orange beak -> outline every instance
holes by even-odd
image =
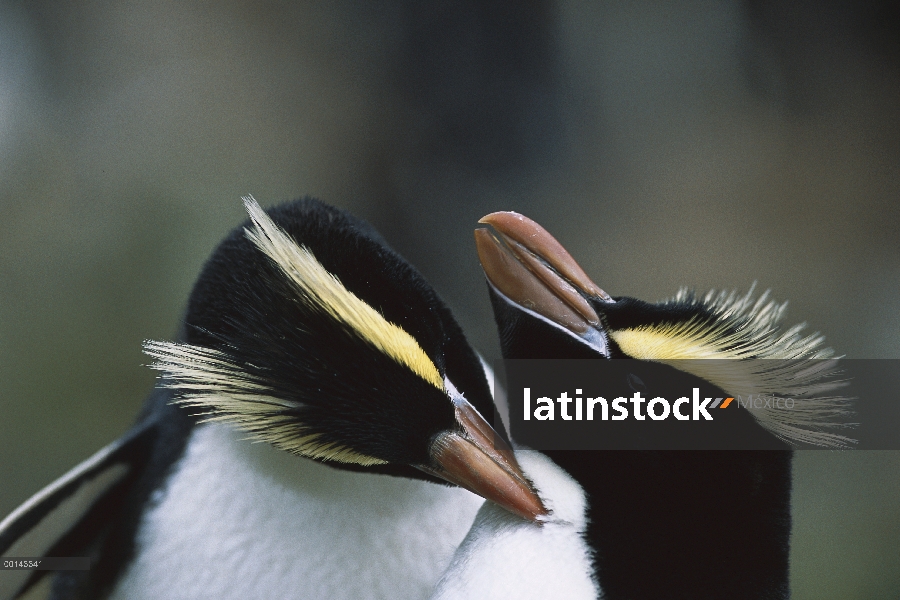
[[[574,259],[556,239],[537,223],[520,214],[512,212],[495,212],[484,217],[478,222],[486,226],[475,229],[475,241],[481,263],[489,282],[496,291],[518,306],[533,312],[563,328],[592,345],[600,343],[597,334],[600,318],[588,299],[612,304],[613,299],[590,279]]]

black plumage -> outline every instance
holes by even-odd
[[[595,553],[596,573],[605,597],[611,600],[668,598],[673,599],[738,599],[788,598],[791,456],[787,445],[768,433],[746,413],[739,427],[767,437],[783,450],[759,451],[655,451],[613,450],[601,451],[543,450],[582,485],[589,498],[589,523],[586,535]],[[605,358],[576,339],[512,306],[492,291],[504,358]],[[669,310],[652,310],[647,319],[685,317],[682,306]],[[643,321],[641,314],[609,315],[610,322]],[[653,397],[653,382],[644,377],[648,397]],[[645,303],[626,300],[629,312]],[[625,356],[612,342],[612,355]]]

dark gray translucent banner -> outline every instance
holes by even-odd
[[[505,360],[494,363],[498,405],[507,404],[511,436],[517,444],[540,450],[696,450],[845,449],[900,450],[900,361],[889,359],[845,359],[792,361],[764,359],[723,360],[674,360],[663,363],[634,360]]]
[[[2,557],[0,560],[0,570],[90,570],[90,557]]]

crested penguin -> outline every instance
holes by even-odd
[[[712,292],[701,297],[683,289],[672,299],[653,304],[626,297],[611,297],[592,281],[561,244],[535,222],[517,213],[494,213],[483,218],[474,236],[487,281],[505,359],[634,359],[664,363],[721,390],[723,397],[740,394],[749,381],[767,393],[784,392],[799,378],[819,395],[808,398],[807,411],[788,416],[739,408],[746,413],[734,422],[734,435],[749,436],[768,450],[701,451],[632,450],[582,451],[542,450],[546,455],[576,480],[587,496],[586,540],[594,574],[604,600],[685,599],[780,599],[789,597],[791,449],[796,443],[845,448],[853,441],[837,432],[848,412],[847,400],[831,393],[832,383],[822,381],[834,372],[835,364],[820,335],[801,335],[802,325],[781,330],[784,307],[761,295]],[[771,371],[753,369],[762,358],[789,359],[791,368]],[[724,358],[740,362],[703,361]],[[641,381],[650,389],[653,381]]]
[[[471,525],[484,497],[530,521],[547,513],[502,436],[492,428],[493,403],[485,368],[450,312],[418,272],[388,246],[369,224],[310,198],[265,210],[246,196],[249,221],[235,229],[215,250],[194,286],[177,341],[147,341],[144,349],[162,376],[131,431],[53,483],[0,522],[0,556],[90,557],[91,568],[84,571],[7,571],[0,573],[0,598],[414,598],[428,595]]]

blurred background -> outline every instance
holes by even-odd
[[[197,273],[219,240],[245,218],[239,196],[250,192],[265,206],[311,194],[369,220],[427,277],[456,312],[473,343],[488,357],[499,356],[488,300],[472,241],[473,224],[488,211],[517,210],[539,221],[564,244],[606,292],[652,300],[666,298],[680,287],[746,289],[754,282],[791,304],[787,317],[823,332],[837,352],[853,358],[900,358],[900,2],[736,0],[625,4],[577,1],[427,0],[180,3],[161,0],[64,2],[6,0],[0,11],[0,515],[128,429],[154,379],[140,350],[142,339],[171,339]],[[804,452],[796,458],[791,583],[794,599],[895,599],[900,597],[900,452]]]

